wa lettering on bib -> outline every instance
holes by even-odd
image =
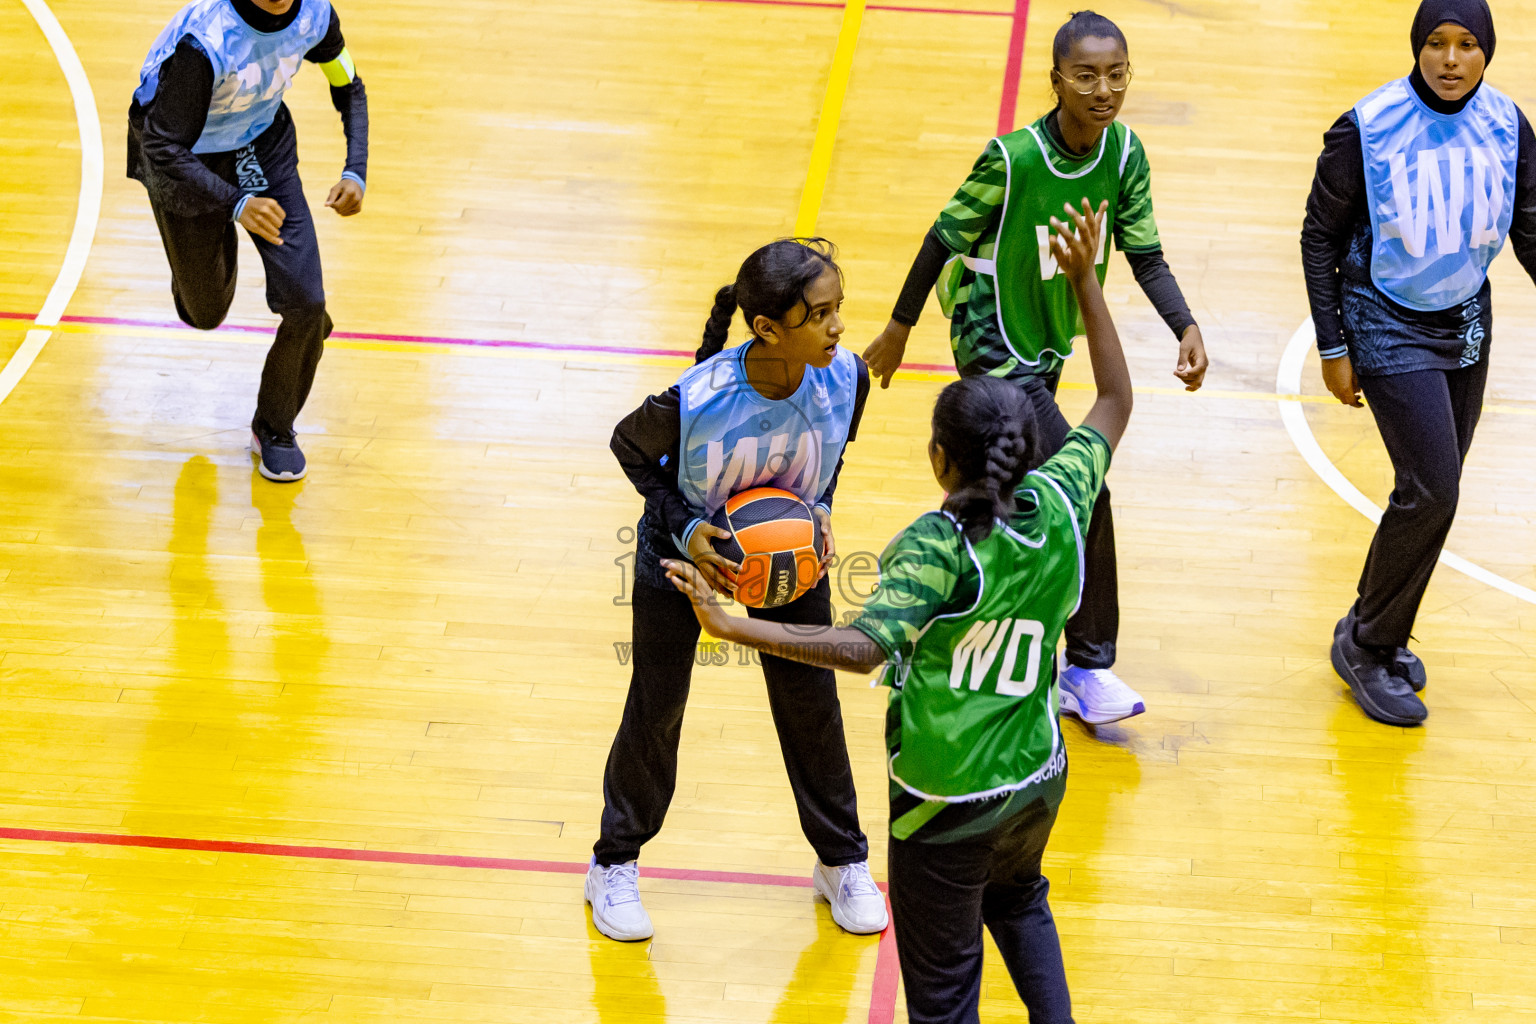
[[[696,517],[706,519],[733,494],[752,487],[771,486],[791,491],[808,504],[819,502],[829,485],[848,440],[859,381],[858,360],[848,349],[839,347],[829,368],[806,367],[800,388],[786,400],[767,400],[749,381],[744,359],[751,342],[722,352],[684,372],[679,379],[680,415],[679,490]],[[686,550],[686,538],[674,537],[680,549]]]
[[[1406,78],[1390,82],[1360,101],[1355,108],[1361,139],[1372,233],[1371,274],[1377,288],[1399,304],[1420,311],[1446,310],[1475,296],[1485,281],[1488,267],[1504,245],[1513,217],[1513,195],[1518,147],[1518,111],[1513,101],[1485,82],[1470,103],[1457,115],[1439,114],[1423,104]]]
[[[1107,240],[1118,221],[1122,173],[1131,151],[1132,135],[1125,125],[1116,121],[1105,130],[1095,150],[1078,160],[1067,160],[1051,148],[1042,122],[998,138],[1008,166],[1006,190],[993,261],[961,257],[968,268],[995,278],[998,328],[1012,356],[1024,365],[1037,365],[1047,352],[1065,358],[1071,354],[1073,341],[1084,329],[1073,290],[1052,254],[1050,219],[1064,217],[1064,204],[1078,208],[1085,197],[1095,209],[1105,201],[1109,206],[1101,219],[1096,271],[1102,284],[1107,272]]]

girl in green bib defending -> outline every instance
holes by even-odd
[[[1050,252],[1048,218],[1066,203],[1105,204],[1107,218],[1095,258],[1100,285],[1107,271],[1107,238],[1112,235],[1139,283],[1180,344],[1174,373],[1190,392],[1200,387],[1208,364],[1201,334],[1163,256],[1152,207],[1149,164],[1139,139],[1117,119],[1132,75],[1125,38],[1114,22],[1090,11],[1074,13],[1055,35],[1051,79],[1057,107],[1026,128],[991,140],[968,177],[926,236],[887,326],[863,354],[871,372],[886,388],[903,357],[909,333],[936,283],[942,310],[951,318],[951,342],[961,377],[988,375],[1008,379],[1023,389],[1041,418],[1043,456],[1060,450],[1070,427],[1054,401],[1063,363],[1084,326],[1075,295]],[[1067,625],[1061,708],[1092,724],[1107,724],[1145,711],[1143,699],[1113,672],[1119,623],[1116,553],[1108,491],[1101,495],[1087,539],[1087,582],[1081,609]]]
[[[887,720],[891,808],[888,878],[909,1015],[913,1024],[974,1024],[978,1019],[984,924],[991,932],[1034,1024],[1071,1024],[1070,997],[1040,861],[1066,787],[1066,752],[1057,723],[1059,693],[1054,648],[1083,594],[1085,539],[1113,452],[1133,408],[1130,375],[1094,269],[1106,203],[1095,213],[1085,201],[1079,211],[1068,207],[1075,231],[1053,217],[1049,250],[1074,292],[1084,319],[1098,398],[1081,426],[1069,432],[1056,453],[1033,470],[1046,430],[1024,390],[986,375],[965,378],[944,388],[935,406],[929,454],[934,475],[948,495],[940,511],[923,514],[893,541],[882,557],[880,587],[853,625],[812,634],[774,622],[728,615],[698,571],[685,561],[663,560],[673,584],[692,599],[699,622],[712,636],[807,664],[864,672],[885,663],[884,683],[892,687]]]

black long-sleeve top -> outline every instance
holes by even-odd
[[[158,178],[159,191],[172,193],[178,201],[171,203],[180,212],[222,211],[232,215],[245,193],[208,165],[214,154],[199,155],[191,152],[206,124],[215,82],[212,62],[193,35],[182,37],[172,55],[161,66],[156,94],[146,109],[135,101],[131,109],[128,176],[146,181],[141,161],[150,164],[149,173]],[[333,105],[341,116],[347,144],[347,158],[343,174],[366,184],[369,127],[366,90],[360,77],[355,76],[348,85],[330,88]],[[298,15],[303,0],[298,0],[282,15],[272,15],[248,0],[232,0],[238,15],[259,33],[284,30]],[[346,46],[338,14],[333,7],[326,36],[303,56],[306,61],[323,65],[338,58]]]
[[[1125,252],[1125,256],[1137,283],[1176,338],[1181,338],[1186,330],[1195,323],[1187,303],[1160,249],[1141,252]],[[892,313],[892,319],[911,327],[917,324],[929,293],[933,290],[945,263],[953,255],[934,228],[930,228],[912,265]],[[1047,117],[1045,126],[1055,142],[1065,150],[1070,151],[1061,133],[1058,120],[1054,114]]]
[[[1380,374],[1432,368],[1452,369],[1461,361],[1470,314],[1459,307],[1427,312],[1411,310],[1383,295],[1371,280],[1371,253],[1373,248],[1361,138],[1354,109],[1344,112],[1325,134],[1300,236],[1303,267],[1318,347],[1325,359],[1349,354],[1358,371]],[[1519,113],[1514,213],[1508,238],[1521,265],[1536,281],[1536,134],[1524,112]],[[1415,70],[1409,79],[1420,99],[1436,112],[1454,114],[1463,109],[1473,94],[1453,104],[1440,99]],[[1487,282],[1475,300],[1478,314],[1488,311]]]
[[[676,384],[663,393],[649,397],[616,425],[609,445],[625,474],[645,500],[645,512],[639,532],[639,556],[635,570],[641,579],[650,579],[654,585],[665,586],[664,575],[655,564],[657,557],[679,557],[670,537],[683,537],[695,514],[684,498],[678,485],[681,439],[680,394]],[[855,441],[870,388],[869,372],[862,360],[857,360],[858,374],[854,404],[846,442]],[[831,509],[844,459],[841,454],[827,487],[815,504]]]

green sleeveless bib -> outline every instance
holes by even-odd
[[[889,766],[891,778],[907,791],[926,800],[948,803],[977,800],[1048,782],[1065,771],[1065,754],[1058,731],[1055,650],[1066,621],[1080,600],[1083,576],[1083,544],[1070,502],[1055,481],[1037,472],[1028,475],[1020,493],[1032,495],[1037,506],[1027,537],[999,524],[988,538],[964,549],[980,579],[979,594],[971,608],[932,619],[917,640],[910,659],[888,670],[897,675],[889,681],[899,690],[900,742]]]
[[[997,297],[997,324],[1007,347],[1020,364],[1033,367],[1049,352],[1063,359],[1071,354],[1073,340],[1085,330],[1072,287],[1050,251],[1050,217],[1065,218],[1064,204],[1079,208],[1085,196],[1095,210],[1102,200],[1109,203],[1101,230],[1096,272],[1102,285],[1107,271],[1107,242],[1117,221],[1122,178],[1132,147],[1132,133],[1118,120],[1105,129],[1098,146],[1084,158],[1073,160],[1051,144],[1042,120],[997,139],[1007,161],[1007,182],[993,260],[966,254],[950,258],[936,288],[945,315],[953,315],[954,297],[966,269],[993,279]]]

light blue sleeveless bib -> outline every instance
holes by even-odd
[[[308,51],[323,40],[329,28],[332,8],[328,0],[303,0],[300,12],[285,29],[272,33],[259,33],[240,17],[230,0],[195,0],[182,9],[156,39],[143,66],[135,97],[143,107],[152,101],[158,88],[160,68],[188,34],[197,40],[213,65],[214,85],[207,122],[192,152],[207,153],[234,151],[248,145],[272,124],[288,87]]]
[[[1504,245],[1512,220],[1518,139],[1518,110],[1510,99],[1485,82],[1471,102],[1457,115],[1439,114],[1424,105],[1406,77],[1384,85],[1355,105],[1360,132],[1373,240],[1371,275],[1377,288],[1399,304],[1420,311],[1444,310],[1474,297],[1483,285],[1489,265]]]
[[[743,360],[750,343],[728,349],[692,367],[679,378],[680,414],[679,489],[696,517],[706,519],[731,495],[751,487],[769,486],[791,491],[808,504],[815,504],[827,490],[848,439],[858,388],[857,356],[840,346],[829,368],[806,367],[800,388],[788,398],[776,401],[765,398],[748,381]],[[674,538],[681,550],[686,550],[686,538]]]

